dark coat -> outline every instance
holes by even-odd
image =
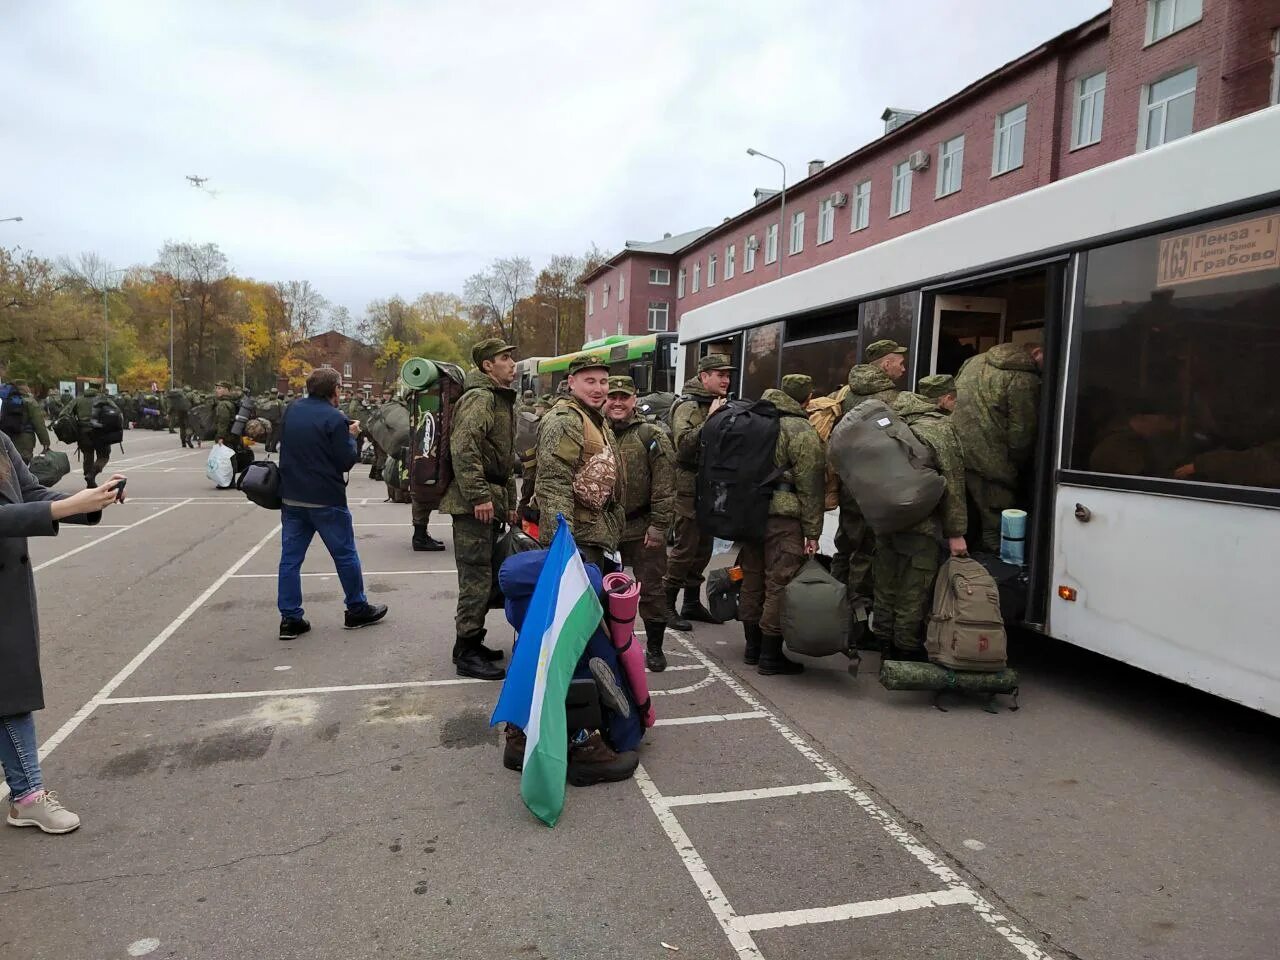
[[[8,469],[0,468],[0,609],[4,612],[0,620],[0,716],[20,714],[44,708],[39,658],[39,631],[34,580],[27,545],[27,537],[57,535],[59,525],[52,517],[49,502],[64,499],[67,495],[46,489],[32,476],[9,438],[0,433],[0,456],[8,461]],[[67,518],[67,522],[95,524],[101,519],[101,512]]]
[[[346,482],[343,475],[351,470],[358,461],[355,439],[350,435],[347,417],[327,399],[308,397],[290,404],[282,429],[280,463],[281,495],[284,499],[321,506],[346,506]]]

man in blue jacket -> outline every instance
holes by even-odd
[[[308,396],[291,404],[282,427],[280,461],[282,512],[282,548],[278,578],[278,606],[281,616],[280,639],[294,639],[310,630],[302,609],[301,568],[313,535],[318,533],[333,559],[346,597],[345,629],[357,629],[384,619],[388,606],[369,604],[364,593],[361,567],[355,543],[352,516],[347,505],[345,475],[358,462],[355,439],[361,423],[349,420],[338,408],[339,374],[329,367],[313,370],[306,381]]]

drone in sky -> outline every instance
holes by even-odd
[[[191,185],[197,188],[202,188],[205,183],[209,180],[209,178],[196,175],[188,175],[185,177],[191,184]]]

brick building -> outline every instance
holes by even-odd
[[[309,338],[299,348],[300,355],[313,367],[329,366],[341,375],[343,389],[360,391],[367,396],[382,387],[382,379],[376,367],[377,351],[360,341],[336,331],[329,331]],[[287,380],[281,377],[277,385],[282,390],[288,389]]]
[[[718,225],[650,243],[631,243],[586,278],[587,337],[676,328],[684,312],[932,224],[1173,140],[1278,102],[1280,98],[1280,0],[1114,0],[1111,9],[1044,43],[922,113],[888,108],[884,135],[833,163],[810,162],[808,175],[782,195],[758,190],[754,206]]]

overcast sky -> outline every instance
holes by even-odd
[[[216,242],[241,274],[265,280],[307,279],[358,316],[370,298],[461,288],[464,278],[495,256],[524,253],[538,265],[554,252],[580,252],[594,242],[606,250],[715,222],[748,206],[755,186],[777,186],[778,167],[744,152],[748,145],[783,158],[794,181],[811,158],[836,159],[879,135],[885,105],[925,108],[1107,6],[1104,0],[973,0],[758,2],[751,0],[621,3],[304,0],[290,2],[9,0],[0,16],[5,40],[0,75],[7,102],[0,130],[0,217],[22,215],[26,222],[0,224],[0,243],[54,256],[94,249],[116,264],[150,263],[165,239]],[[214,196],[189,186],[185,174],[207,175]]]

